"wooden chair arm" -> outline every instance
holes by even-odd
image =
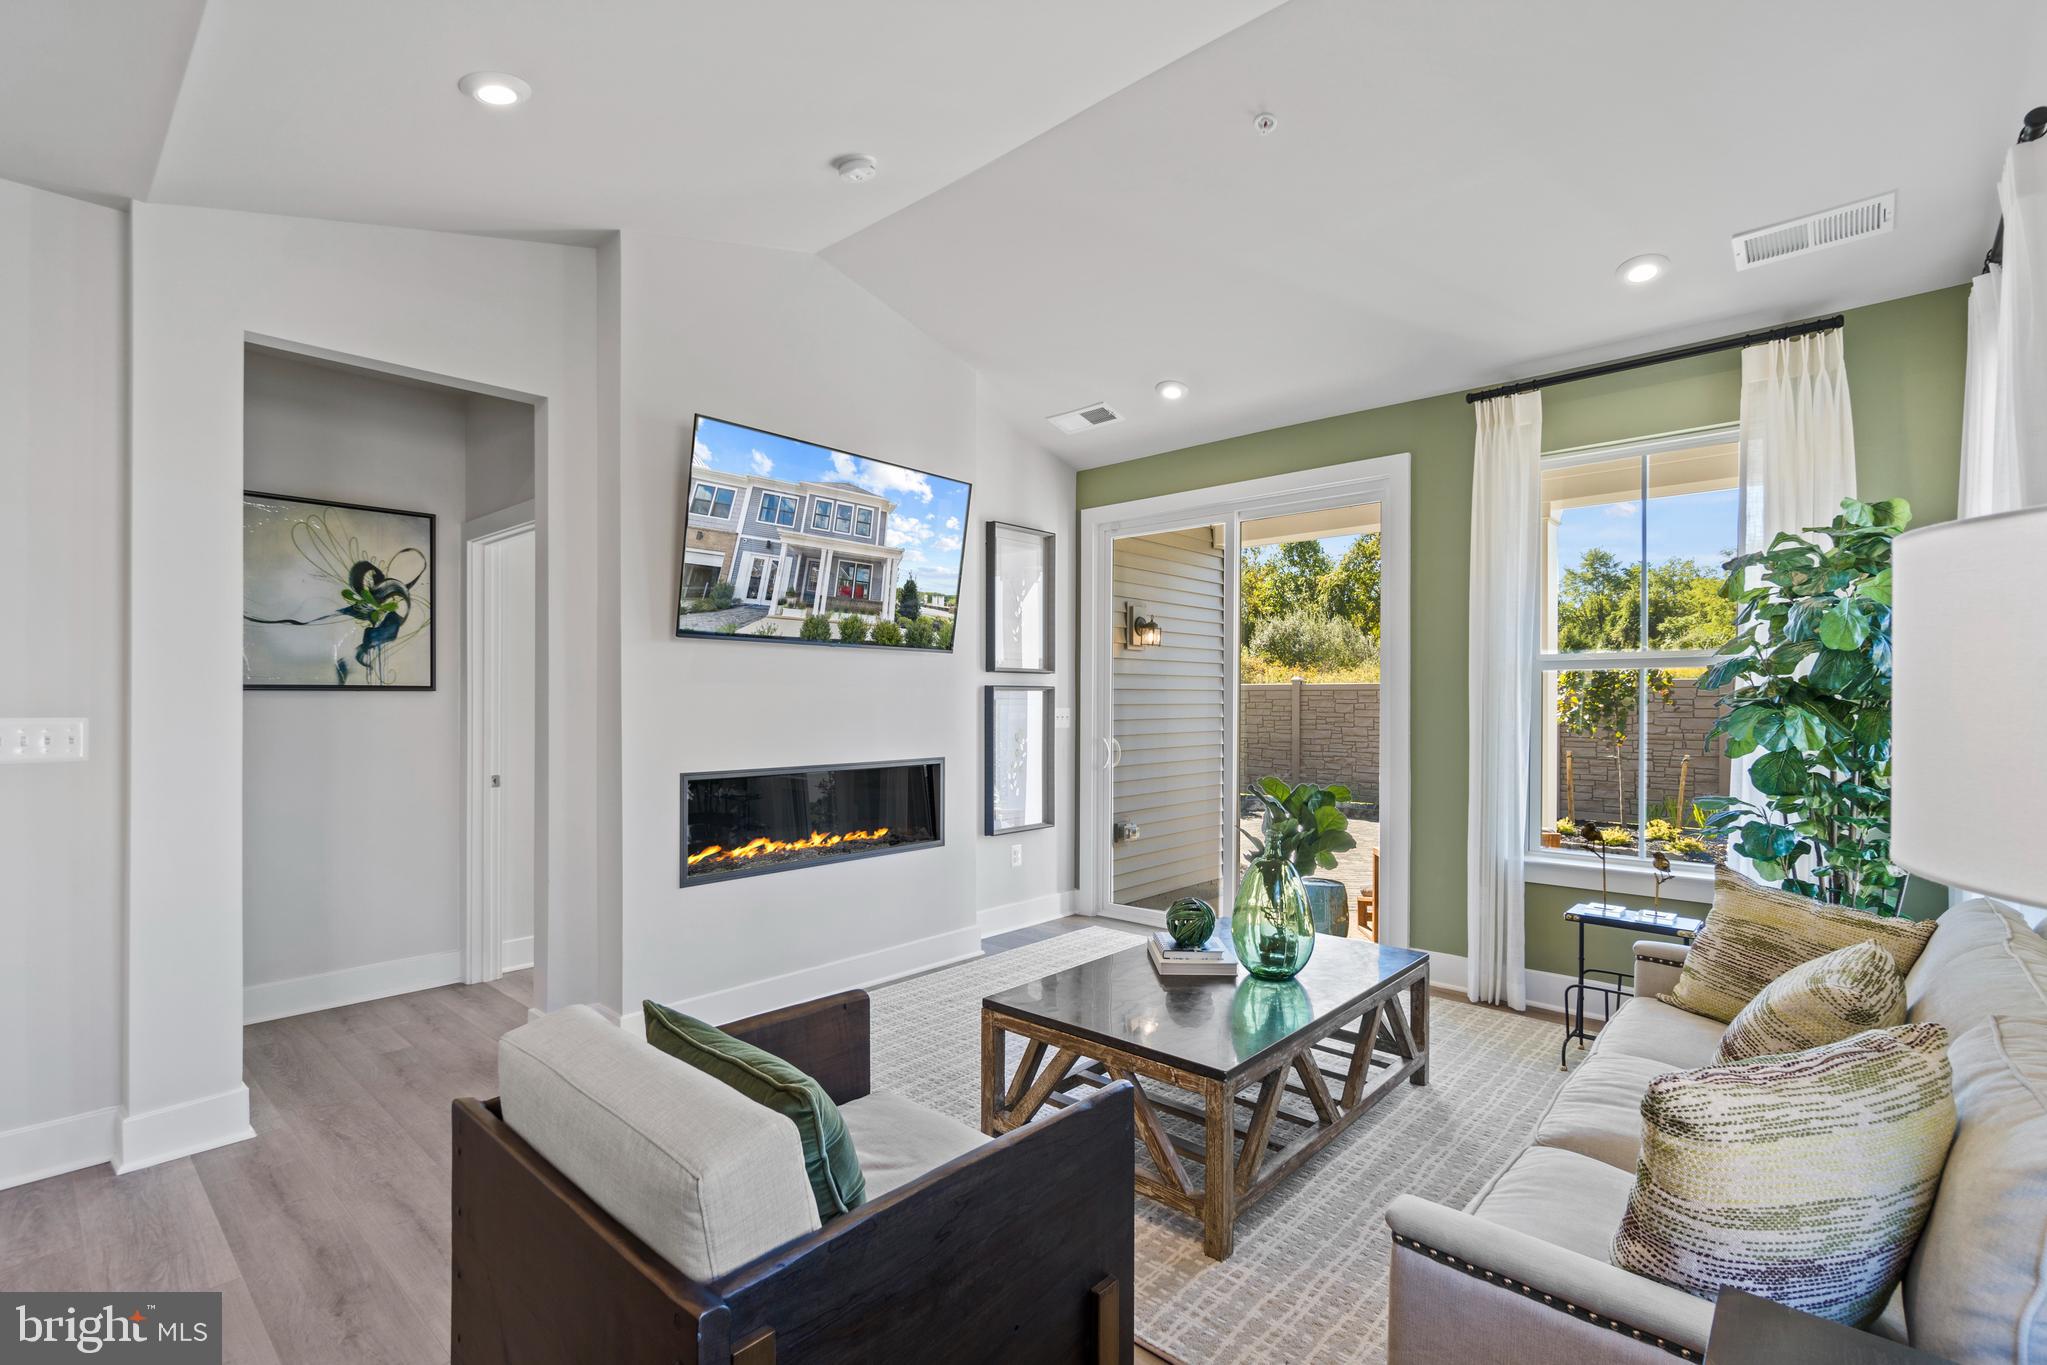
[[[1057,1112],[994,1140],[835,1220],[816,1233],[760,1258],[708,1286],[731,1311],[731,1340],[746,1343],[772,1331],[778,1359],[891,1364],[922,1360],[1000,1360],[1026,1365],[1089,1361],[1128,1365],[1132,1358],[1134,1267],[1133,1101],[1128,1082],[1115,1082]]]
[[[724,1032],[782,1058],[817,1080],[835,1103],[843,1104],[868,1095],[871,1084],[870,1055],[870,1002],[866,991],[853,990],[720,1025]]]

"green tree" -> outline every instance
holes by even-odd
[[[898,590],[897,595],[896,616],[903,620],[915,620],[920,616],[922,607],[921,594],[915,580],[911,578],[904,581]]]
[[[1358,536],[1317,584],[1318,607],[1331,616],[1347,621],[1368,639],[1376,641],[1379,635],[1381,582],[1380,539],[1378,534]]]

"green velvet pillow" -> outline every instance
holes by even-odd
[[[852,1139],[835,1104],[816,1081],[788,1062],[701,1021],[648,1000],[643,1002],[647,1041],[653,1046],[723,1082],[743,1095],[793,1120],[798,1130],[820,1221],[827,1221],[860,1205],[866,1198],[864,1178]]]

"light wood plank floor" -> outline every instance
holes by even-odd
[[[0,1192],[0,1287],[11,1290],[221,1290],[226,1361],[274,1365],[411,1365],[448,1359],[450,1106],[454,1097],[495,1095],[495,1039],[525,1021],[532,988],[528,970],[489,985],[449,986],[245,1028],[245,1078],[250,1090],[256,1139],[116,1177],[105,1165]],[[984,945],[991,954],[1105,921],[1075,918],[992,936]],[[1139,1349],[1140,1365],[1161,1359]]]

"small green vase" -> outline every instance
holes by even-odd
[[[1247,867],[1239,887],[1232,918],[1232,938],[1241,965],[1252,975],[1268,980],[1290,980],[1307,964],[1315,948],[1315,928],[1300,875],[1289,863],[1253,863]]]
[[[1213,933],[1216,923],[1215,911],[1209,903],[1197,897],[1185,897],[1174,902],[1165,913],[1165,926],[1176,947],[1195,948],[1205,944]]]

